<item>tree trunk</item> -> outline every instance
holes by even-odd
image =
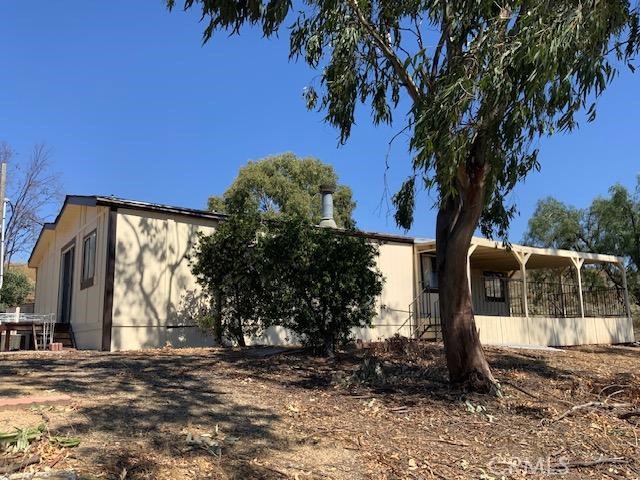
[[[325,356],[329,358],[334,358],[335,354],[335,339],[333,334],[329,332],[325,332],[323,336],[323,348]]]
[[[474,391],[487,392],[499,392],[499,386],[493,376],[484,354],[475,324],[471,294],[469,289],[466,262],[472,236],[477,226],[484,206],[486,171],[484,166],[467,167],[459,171],[457,188],[459,195],[445,199],[438,210],[436,233],[440,312],[447,367],[451,384],[461,385]]]
[[[246,344],[244,334],[244,330],[242,325],[242,321],[238,318],[237,323],[235,330],[235,335],[237,343],[239,347],[246,347]]]
[[[213,306],[213,331],[215,340],[218,345],[222,345],[223,339],[222,314],[222,303],[223,299],[221,291],[218,289],[216,289],[214,297]]]

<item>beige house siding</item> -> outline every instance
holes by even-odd
[[[195,320],[190,314],[193,310],[193,301],[197,301],[199,288],[190,270],[188,257],[197,241],[198,232],[214,233],[217,221],[201,219],[194,221],[191,217],[122,209],[118,209],[117,218],[113,310],[111,340],[111,350],[127,350],[158,347],[170,342],[174,346],[204,346],[213,344],[213,338],[205,335],[195,326]]]
[[[190,299],[197,298],[198,287],[192,274],[186,256],[195,244],[198,232],[211,234],[215,231],[216,221],[195,220],[185,217],[129,210],[118,210],[116,244],[111,350],[127,350],[157,347],[169,342],[174,346],[207,346],[213,344],[213,338],[206,335],[196,327],[194,319],[190,318]],[[356,338],[371,340],[390,337],[398,332],[406,336],[410,334],[408,324],[399,329],[408,316],[407,309],[413,297],[413,245],[393,242],[381,242],[378,264],[386,280],[377,307],[379,314],[373,321],[373,328],[355,329]],[[280,345],[297,343],[296,335],[281,327],[272,327],[256,338],[246,338],[248,344]]]
[[[591,344],[611,344],[634,342],[632,322],[627,317],[595,318],[579,318],[513,317],[486,316],[476,315],[475,319],[482,343],[489,345],[528,345],[569,346]]]
[[[75,240],[75,247],[72,297],[71,320],[77,347],[83,349],[101,349],[104,284],[106,261],[106,244],[108,208],[77,205],[69,205],[64,211],[55,229],[49,232],[38,259],[34,262],[37,270],[35,313],[58,313],[61,252],[64,247]],[[96,242],[96,258],[94,284],[86,289],[80,289],[80,283],[82,264],[82,245],[84,237],[95,229],[97,231]]]
[[[383,291],[377,303],[378,316],[372,322],[373,328],[354,329],[355,338],[367,341],[374,341],[391,337],[397,333],[403,336],[410,337],[411,333],[408,320],[409,314],[408,309],[414,298],[414,244],[384,241],[379,246],[378,267],[384,278]]]

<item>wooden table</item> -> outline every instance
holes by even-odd
[[[10,351],[10,343],[11,331],[24,332],[28,332],[32,334],[30,342],[30,348],[35,349],[35,344],[36,326],[41,324],[41,322],[33,321],[24,321],[20,322],[6,322],[0,323],[0,336],[3,331],[5,332],[5,339],[3,351]]]

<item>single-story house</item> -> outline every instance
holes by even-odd
[[[29,258],[29,266],[37,270],[35,313],[56,313],[57,322],[71,326],[77,348],[110,351],[163,347],[168,341],[174,346],[208,346],[214,340],[198,328],[194,316],[199,301],[198,288],[189,266],[188,255],[197,240],[198,232],[212,233],[226,216],[218,213],[100,196],[67,196],[55,221],[44,226]],[[480,337],[485,344],[561,345],[625,343],[634,341],[627,288],[585,289],[581,282],[582,265],[609,263],[621,266],[624,259],[609,255],[527,247],[513,244],[509,247],[488,239],[474,238],[467,255],[469,280]],[[354,336],[364,340],[384,339],[396,335],[427,339],[439,339],[440,328],[435,261],[436,241],[381,233],[356,232],[379,245],[378,267],[386,278],[373,328],[357,329]],[[531,281],[527,272],[539,269],[568,270],[575,271],[575,283],[538,284]],[[277,345],[292,340],[285,330],[274,328],[253,342]]]

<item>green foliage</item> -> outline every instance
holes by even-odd
[[[265,296],[265,286],[263,273],[264,261],[261,223],[258,214],[252,216],[250,212],[246,215],[234,215],[224,222],[220,223],[215,234],[201,236],[193,254],[191,268],[199,283],[207,293],[212,304],[211,313],[199,319],[203,328],[220,328],[225,335],[239,344],[244,345],[244,336],[258,334],[265,325],[262,320],[261,301]]]
[[[0,309],[4,310],[7,308],[19,306],[23,304],[30,294],[33,293],[34,287],[33,283],[25,272],[10,270],[5,271],[3,285],[0,291]]]
[[[348,341],[353,328],[370,326],[372,318],[376,315],[375,303],[382,290],[382,277],[376,266],[378,247],[363,237],[337,233],[333,230],[316,228],[301,220],[291,219],[284,222],[274,223],[271,228],[272,233],[265,248],[265,257],[269,260],[270,284],[276,294],[270,306],[275,307],[273,318],[280,318],[280,324],[295,332],[305,344],[323,349],[326,354],[331,355],[336,347]]]
[[[334,208],[336,224],[342,228],[350,228],[356,225],[351,215],[355,207],[350,188],[344,185],[338,185],[338,178],[332,166],[312,157],[300,158],[290,152],[256,161],[251,161],[241,169],[238,176],[222,197],[214,196],[209,199],[208,206],[210,210],[221,212],[244,212],[248,210],[256,210],[264,214],[266,218],[274,218],[281,214],[302,216],[317,225],[321,217],[321,205],[319,187],[326,184],[336,186],[334,194]]]
[[[409,115],[400,115],[404,129],[409,131],[414,170],[423,183],[406,183],[400,195],[394,198],[398,213],[396,219],[403,228],[411,226],[416,195],[407,189],[424,187],[437,190],[441,207],[449,198],[463,197],[470,184],[483,190],[484,208],[479,222],[484,234],[506,235],[507,227],[516,210],[506,199],[512,188],[532,170],[539,169],[537,138],[577,127],[576,114],[587,108],[587,121],[595,118],[595,99],[607,88],[620,66],[628,63],[639,48],[638,9],[626,0],[506,0],[498,3],[493,0],[396,0],[308,0],[294,4],[291,0],[264,0],[215,2],[206,0],[185,0],[184,9],[198,8],[206,25],[202,39],[205,43],[219,30],[237,34],[244,25],[259,26],[266,37],[277,34],[285,22],[290,26],[290,56],[320,71],[318,84],[307,87],[304,95],[308,107],[324,110],[326,121],[339,129],[341,143],[346,141],[356,120],[356,107],[360,101],[370,107],[373,123],[390,123],[402,97],[409,99]],[[171,10],[176,0],[166,0]]]
[[[524,236],[523,243],[535,246],[582,251],[586,248],[582,240],[584,212],[569,206],[551,197],[542,200],[538,201],[534,214],[528,222],[528,229]]]
[[[47,429],[46,424],[41,424],[36,427],[14,428],[14,431],[8,432],[0,432],[0,451],[8,449],[18,452],[23,452],[27,451],[31,443],[40,439]]]
[[[544,199],[539,202],[529,224],[524,240],[526,244],[537,246],[560,248],[617,255],[626,258],[626,269],[629,291],[640,306],[640,176],[634,192],[630,192],[623,186],[618,184],[611,187],[608,198],[597,197],[588,208],[580,210],[566,205],[553,198]],[[606,264],[603,268],[610,280],[620,287],[622,282],[619,271]]]
[[[238,215],[221,224],[216,233],[201,238],[192,263],[192,269],[200,284],[209,294],[221,319],[221,326],[225,335],[242,344],[243,335],[254,335],[273,325],[283,326],[296,333],[305,344],[323,348],[327,354],[332,354],[336,346],[346,341],[353,327],[369,326],[375,314],[375,301],[382,289],[382,278],[376,267],[377,248],[363,237],[315,227],[299,217],[282,216],[276,221],[270,220],[260,221],[258,214]],[[212,327],[216,322],[207,316],[206,323]]]

